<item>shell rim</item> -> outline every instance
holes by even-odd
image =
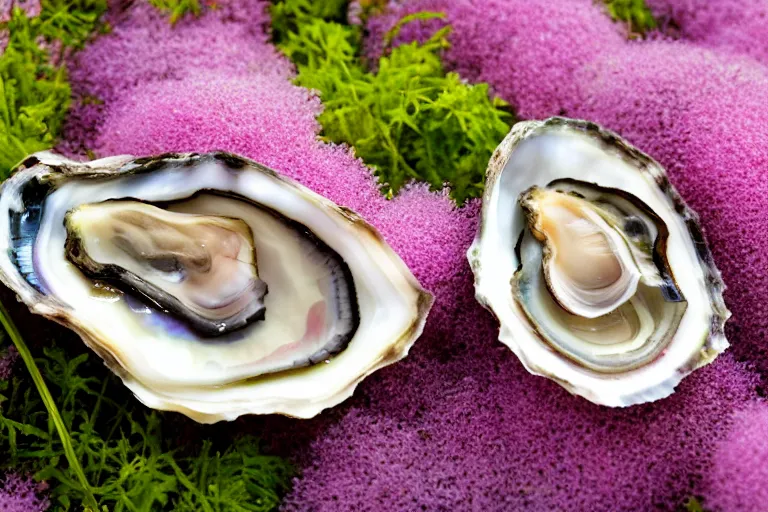
[[[476,235],[466,255],[474,275],[475,299],[495,317],[500,326],[499,341],[508,346],[528,371],[532,374],[553,380],[570,393],[583,397],[595,404],[624,407],[658,400],[671,395],[683,378],[695,370],[710,363],[729,346],[724,333],[724,325],[731,315],[725,304],[723,296],[726,286],[717,267],[701,227],[698,214],[689,207],[669,180],[665,170],[658,162],[615,132],[590,121],[556,116],[541,120],[522,121],[515,124],[493,153],[486,170],[486,185],[482,200],[482,211]],[[488,223],[488,208],[495,186],[518,144],[529,137],[539,135],[549,129],[566,129],[594,139],[616,151],[620,157],[630,162],[641,173],[646,173],[663,193],[684,223],[703,272],[713,314],[707,334],[699,350],[673,374],[657,387],[662,390],[647,396],[648,388],[639,389],[635,394],[622,396],[626,401],[615,403],[606,403],[597,396],[592,389],[575,385],[568,380],[553,374],[532,361],[526,353],[525,344],[505,335],[501,320],[484,294],[481,282],[480,269],[482,265],[480,248]]]

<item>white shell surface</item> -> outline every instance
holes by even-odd
[[[34,256],[45,280],[46,293],[42,295],[27,283],[7,255],[11,238],[7,215],[0,224],[0,269],[3,279],[34,312],[43,314],[77,331],[88,345],[103,357],[141,401],[154,408],[181,412],[200,422],[231,420],[243,414],[282,414],[307,419],[351,396],[357,383],[377,369],[404,357],[422,330],[432,299],[420,286],[402,261],[369,225],[353,213],[343,209],[294,182],[256,165],[235,171],[215,159],[201,158],[192,165],[183,165],[199,155],[179,155],[164,158],[179,164],[141,174],[130,174],[135,165],[128,156],[80,164],[55,156],[38,155],[40,163],[31,169],[22,170],[7,181],[0,197],[0,209],[3,213],[24,208],[14,191],[23,181],[48,173],[51,167],[67,168],[68,176],[45,201],[44,215],[36,244],[40,252]],[[202,190],[231,193],[275,211],[304,226],[334,250],[348,265],[355,283],[361,322],[347,348],[327,361],[307,367],[249,378],[249,368],[239,365],[243,356],[240,340],[201,346],[138,321],[136,311],[128,309],[123,302],[94,298],[92,284],[63,256],[66,231],[61,221],[67,210],[79,204],[130,197],[153,203],[186,199]],[[274,289],[267,295],[267,310],[290,307],[290,300]],[[227,214],[226,203],[206,202],[207,214]],[[284,329],[290,331],[305,327],[293,325],[288,310]],[[93,179],[83,176],[96,171],[109,179]]]
[[[625,406],[656,400],[670,395],[682,378],[696,368],[708,363],[728,346],[722,331],[722,324],[729,315],[722,302],[722,284],[717,270],[701,260],[686,224],[687,220],[696,220],[694,212],[685,209],[684,217],[676,212],[676,202],[682,203],[674,189],[663,190],[657,180],[664,178],[664,172],[656,162],[642,154],[642,169],[626,149],[632,147],[617,136],[588,123],[557,118],[546,122],[534,121],[518,123],[497,149],[489,166],[481,224],[476,239],[468,251],[468,258],[475,274],[476,299],[495,314],[500,324],[499,339],[511,349],[530,372],[553,379],[571,392],[582,396],[595,403],[610,406]],[[673,340],[656,360],[639,368],[618,374],[609,374],[592,371],[565,357],[542,340],[512,295],[509,284],[520,264],[514,250],[520,234],[526,226],[525,218],[517,201],[520,193],[534,185],[545,187],[553,180],[569,178],[630,192],[648,205],[669,227],[667,255],[679,287],[689,304]],[[714,278],[720,284],[712,291],[710,281]],[[606,144],[606,139],[620,142],[616,145]],[[719,323],[718,329],[711,331],[713,323]]]

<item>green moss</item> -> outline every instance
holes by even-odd
[[[630,36],[635,36],[642,35],[658,26],[657,22],[644,0],[602,0],[604,1],[609,14],[613,20],[627,23]]]
[[[0,319],[22,355],[30,376],[16,376],[10,381],[0,381],[0,471],[7,468],[33,472],[36,478],[49,482],[52,510],[172,511],[269,511],[278,508],[280,497],[287,491],[293,469],[280,458],[261,454],[259,440],[249,436],[234,439],[229,435],[219,436],[219,445],[213,440],[196,438],[191,446],[183,446],[175,433],[166,433],[163,427],[164,414],[145,409],[101,362],[73,343],[48,342],[43,357],[34,359],[4,310],[0,309]]]
[[[274,1],[270,6],[272,38],[275,43],[279,45],[283,44],[293,35],[297,34],[301,25],[315,21],[325,21],[343,24],[346,19],[348,0],[326,0],[322,1],[302,0]]]
[[[365,162],[373,167],[385,194],[390,198],[411,180],[427,182],[435,191],[447,186],[457,205],[482,194],[487,163],[494,149],[506,134],[513,119],[503,101],[490,99],[487,84],[465,84],[456,73],[445,72],[440,53],[449,46],[450,27],[441,28],[425,43],[415,42],[388,49],[376,64],[374,73],[366,68],[361,57],[361,28],[338,21],[339,10],[327,15],[312,10],[305,0],[288,0],[274,4],[272,12],[275,17],[274,37],[281,49],[297,66],[296,84],[319,91],[325,109],[318,119],[322,126],[322,137],[328,141],[349,144]],[[419,13],[405,18],[386,36],[387,47],[402,26],[413,21],[443,17],[441,13]]]
[[[168,14],[170,17],[170,23],[174,24],[187,14],[192,14],[196,16],[199,16],[201,12],[201,6],[199,0],[149,0],[150,4],[162,12]]]
[[[97,28],[108,29],[104,25],[100,25],[100,17],[107,9],[107,0],[41,0],[41,15],[33,20],[37,32],[49,41],[59,41],[65,49],[69,48],[80,49]]]
[[[58,137],[70,103],[70,90],[65,69],[61,63],[64,52],[81,47],[96,26],[99,18],[106,8],[106,0],[50,0],[42,2],[40,17],[28,18],[20,8],[14,8],[9,21],[0,25],[0,30],[7,31],[9,38],[8,46],[0,57],[0,179],[5,178],[13,167],[30,153],[52,147]]]

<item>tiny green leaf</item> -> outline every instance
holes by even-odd
[[[627,24],[630,37],[641,36],[658,26],[657,22],[644,0],[603,0],[609,14],[614,21],[621,21]]]
[[[699,500],[694,497],[692,497],[685,501],[684,507],[687,512],[706,512]]]
[[[201,6],[199,0],[149,0],[150,4],[162,12],[170,15],[169,21],[173,26],[183,17],[188,14],[192,14],[198,17],[201,13]]]

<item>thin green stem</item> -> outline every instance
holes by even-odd
[[[0,301],[0,322],[10,337],[27,368],[47,410],[57,429],[67,459],[79,482],[83,489],[84,495],[84,504],[87,510],[98,511],[98,504],[93,495],[81,465],[75,453],[70,436],[51,394],[36,364],[32,355],[17,329],[4,305]]]

